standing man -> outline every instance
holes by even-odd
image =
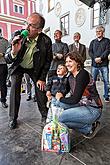
[[[56,75],[57,68],[59,64],[63,64],[64,63],[64,59],[65,55],[69,52],[69,49],[67,44],[61,41],[62,36],[62,32],[60,30],[56,30],[54,33],[55,44],[54,42],[52,45],[53,59],[51,63],[50,69],[48,73],[48,77],[50,77],[54,75]]]
[[[82,44],[79,42],[81,38],[81,34],[78,32],[74,33],[73,39],[74,41],[74,43],[69,45],[69,52],[74,51],[78,52],[82,57],[83,58],[83,62],[85,62],[86,58],[86,46]]]
[[[7,89],[6,83],[8,72],[7,66],[6,62],[4,58],[5,53],[8,46],[8,40],[2,37],[2,32],[0,28],[0,84],[1,98],[2,107],[5,108],[9,107],[8,106],[7,102],[6,104]]]
[[[15,35],[12,41],[11,48],[8,49],[5,58],[7,62],[8,63],[12,63],[11,68],[10,66],[11,80],[11,87],[10,100],[9,115],[10,119],[9,126],[12,130],[13,129],[17,127],[17,121],[20,103],[21,97],[20,93],[21,91],[21,84],[22,78],[24,73],[27,73],[36,85],[36,96],[39,110],[41,114],[43,123],[46,119],[48,110],[46,106],[47,99],[46,97],[46,93],[44,89],[45,87],[46,76],[48,71],[49,70],[52,58],[52,43],[50,38],[42,32],[42,28],[43,29],[45,24],[45,20],[43,16],[38,13],[34,12],[27,19],[25,28],[29,33],[27,38],[25,39],[21,39],[20,35],[16,34]],[[16,43],[15,45],[15,41],[19,41]],[[21,32],[18,33],[21,34]]]
[[[92,75],[95,82],[97,79],[97,75],[98,77],[99,72],[101,72],[104,84],[104,96],[105,102],[109,102],[109,94],[108,96],[109,88],[109,70],[108,65],[109,63],[108,56],[110,53],[110,41],[109,39],[104,37],[105,28],[103,26],[100,26],[96,27],[96,34],[97,38],[91,41],[89,48],[89,54],[92,60]]]

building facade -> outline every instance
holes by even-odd
[[[0,0],[0,28],[2,31],[2,35],[9,40],[11,38],[11,34],[16,30],[18,30],[22,28],[24,24],[24,20],[25,21],[27,16],[31,13],[35,11],[36,11],[36,1],[34,0]]]
[[[75,32],[79,32],[81,34],[81,38],[80,42],[86,45],[87,53],[87,60],[85,61],[85,65],[88,71],[91,71],[91,60],[89,55],[88,54],[88,48],[90,44],[91,40],[93,40],[96,36],[96,26],[100,24],[102,24],[105,28],[105,37],[106,37],[110,38],[110,11],[109,9],[110,7],[106,7],[106,1],[110,6],[110,0],[98,0],[105,3],[99,4],[98,2],[96,3],[91,7],[87,6],[87,4],[89,4],[93,1],[91,0],[43,0],[36,0],[37,6],[37,11],[39,12],[45,17],[46,21],[44,32],[51,37],[51,38],[54,43],[54,31],[57,29],[61,29],[63,34],[62,41],[67,43],[68,44],[74,43],[73,42],[73,35]],[[109,83],[110,81],[110,71],[109,73]],[[109,67],[110,69],[110,65],[109,63]]]
[[[108,9],[106,12],[104,16],[100,16],[100,4],[98,3],[95,4],[93,8],[88,7],[87,5],[78,0],[68,0],[70,1],[64,0],[37,0],[37,10],[42,14],[43,14],[46,20],[46,23],[44,31],[52,38],[52,39],[54,43],[54,31],[57,29],[61,29],[63,33],[63,38],[61,39],[69,44],[71,44],[73,41],[73,35],[75,32],[79,32],[81,35],[81,42],[86,45],[87,49],[88,49],[90,42],[90,41],[96,37],[95,35],[95,31],[96,25],[99,25],[100,23],[101,22],[105,28],[105,36],[109,38],[110,38],[110,12]]]

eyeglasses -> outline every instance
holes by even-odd
[[[38,29],[41,28],[36,25],[38,24],[31,24],[26,21],[25,20],[24,25],[29,26],[30,26],[34,29]]]

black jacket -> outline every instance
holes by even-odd
[[[43,33],[40,33],[38,39],[36,43],[36,46],[34,50],[33,59],[33,66],[36,79],[37,80],[41,80],[45,81],[46,80],[46,76],[48,71],[49,70],[52,58],[52,44],[51,40],[48,36]],[[5,55],[5,59],[8,64],[10,64],[9,71],[10,69],[10,74],[13,74],[16,70],[16,69],[22,61],[23,59],[23,57],[27,48],[26,46],[26,42],[27,40],[25,39],[22,44],[22,46],[16,57],[16,58],[13,59],[11,55],[11,44],[8,48]],[[19,31],[15,32],[14,36],[22,33],[20,32],[22,31]]]
[[[99,67],[108,66],[109,60],[108,61],[108,56],[110,53],[110,40],[107,38],[103,37],[103,39],[99,41],[97,40],[99,39],[95,39],[91,41],[89,48],[89,54],[92,60],[92,66],[97,67]],[[95,58],[98,58],[96,57],[100,57],[102,62],[101,63],[97,63],[95,62]]]
[[[74,104],[81,105],[89,106],[93,107],[102,108],[103,105],[97,90],[96,87],[96,85],[88,71],[85,70],[85,69],[81,69],[83,70],[80,70],[78,74],[77,74],[75,78],[71,73],[69,77],[68,76],[69,82],[70,89],[71,95],[72,96],[66,97],[62,97],[60,100],[61,102],[72,105],[76,105]]]
[[[46,85],[46,91],[50,91],[52,96],[54,96],[54,98],[57,92],[61,92],[64,96],[69,92],[68,89],[69,88],[68,85],[69,85],[67,79],[69,78],[66,76],[61,77],[56,76],[50,77]]]

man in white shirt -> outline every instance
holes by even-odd
[[[83,58],[83,62],[85,62],[86,58],[86,46],[82,44],[79,42],[81,38],[81,34],[78,32],[74,33],[73,39],[74,41],[74,43],[70,44],[69,47],[69,52],[73,51],[77,51]]]

